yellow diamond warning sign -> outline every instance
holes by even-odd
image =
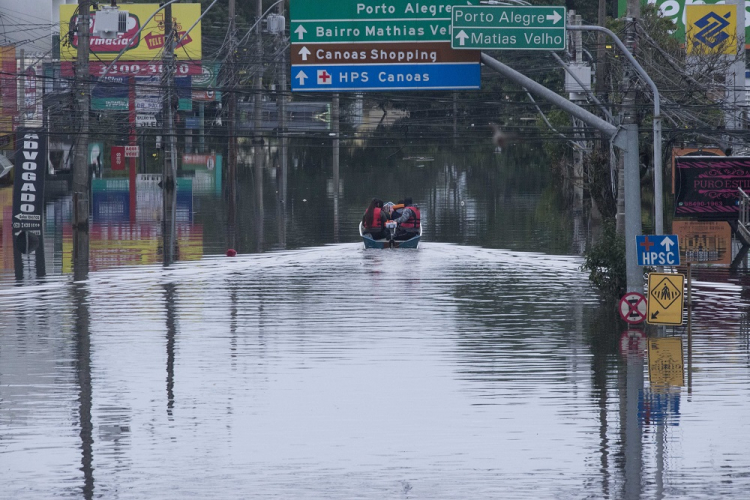
[[[648,324],[677,325],[682,325],[682,315],[684,304],[684,275],[679,274],[649,273],[648,278],[648,309],[646,319]]]

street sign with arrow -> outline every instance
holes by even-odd
[[[677,235],[638,235],[636,239],[638,263],[639,266],[676,266],[680,264],[679,241]]]
[[[554,6],[468,6],[454,5],[452,11],[452,28],[453,36],[451,42],[453,49],[479,49],[496,50],[500,49],[519,50],[566,50],[566,8]]]
[[[684,275],[679,274],[649,273],[648,278],[648,308],[646,318],[647,323],[651,324],[668,325],[680,325],[683,323],[684,293]]]

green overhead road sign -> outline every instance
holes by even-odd
[[[371,20],[363,21],[347,19],[345,20],[329,20],[291,21],[291,39],[293,43],[367,42],[397,42],[418,40],[423,41],[443,41],[447,42],[450,37],[450,25],[449,20],[410,20],[405,19],[389,20]]]
[[[454,49],[488,50],[499,49],[532,50],[564,50],[566,46],[566,7],[540,6],[456,6],[452,8],[452,33],[451,44]]]
[[[400,42],[449,42],[451,35],[450,31],[452,6],[452,0],[430,0],[426,2],[415,2],[411,0],[384,0],[376,5],[372,1],[342,0],[298,0],[291,3],[291,34],[290,38],[292,43],[329,43],[352,42],[375,43]],[[463,0],[478,4],[478,0]]]

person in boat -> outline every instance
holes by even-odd
[[[397,222],[398,228],[396,232],[395,239],[400,240],[407,240],[415,236],[420,234],[420,225],[421,221],[419,208],[413,203],[411,198],[405,198],[394,206],[394,210],[391,218]]]
[[[385,223],[387,220],[387,215],[383,208],[383,201],[377,198],[373,198],[362,219],[363,233],[369,233],[373,239],[382,239],[386,237]]]
[[[394,209],[394,203],[389,201],[389,202],[384,203],[383,207],[383,211],[384,211],[386,215],[388,220],[391,220]]]

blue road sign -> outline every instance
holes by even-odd
[[[639,266],[675,266],[680,264],[680,259],[678,237],[675,235],[641,235],[636,237],[637,253]]]
[[[315,92],[357,90],[415,90],[480,89],[480,65],[469,63],[444,63],[440,64],[328,65],[293,65],[291,75],[292,91],[308,91]]]

